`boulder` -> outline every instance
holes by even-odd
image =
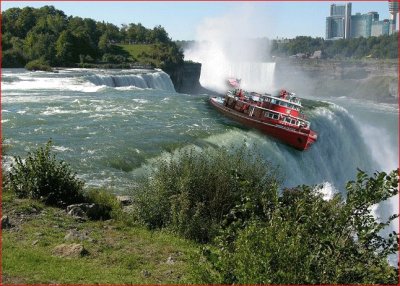
[[[12,224],[11,224],[8,216],[6,215],[4,215],[1,220],[1,228],[3,229],[7,229],[12,227]]]
[[[64,240],[70,241],[77,240],[83,241],[84,240],[89,240],[90,242],[90,239],[87,231],[79,231],[75,229],[70,229],[72,230],[68,230],[67,234],[65,235]]]
[[[128,206],[133,204],[133,198],[130,196],[116,196],[117,201],[119,201],[119,203],[123,206]]]
[[[69,205],[67,208],[67,213],[72,216],[78,219],[85,220],[89,218],[90,219],[109,219],[109,214],[105,208],[97,204],[93,203],[79,203],[81,204],[77,204]]]
[[[175,264],[175,259],[171,256],[170,255],[167,259],[166,263],[171,265],[174,264]]]
[[[53,254],[60,257],[80,257],[88,255],[89,253],[84,247],[82,244],[63,244],[56,246],[53,250]]]
[[[147,270],[142,270],[141,272],[142,276],[145,276],[143,277],[147,278],[151,276],[151,272],[150,272]]]

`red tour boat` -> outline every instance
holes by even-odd
[[[236,89],[228,91],[224,98],[220,97],[211,97],[210,101],[212,105],[225,115],[239,122],[248,127],[257,129],[299,150],[307,150],[317,139],[317,133],[310,129],[310,122],[306,120],[304,115],[300,113],[302,107],[300,99],[293,93],[282,90],[277,97],[270,94],[261,94],[253,92],[247,92],[237,88]]]

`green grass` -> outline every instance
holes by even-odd
[[[138,226],[131,226],[115,221],[98,221],[78,222],[60,209],[44,206],[33,201],[16,199],[13,195],[6,191],[3,195],[3,213],[10,216],[11,223],[17,226],[3,231],[2,266],[6,284],[19,283],[64,283],[73,284],[116,283],[120,284],[139,283],[193,283],[193,259],[197,254],[198,245],[193,242],[178,238],[170,233],[159,231],[152,232]],[[64,243],[82,243],[89,252],[88,256],[76,258],[64,258],[53,255],[53,248]],[[70,229],[87,232],[89,239],[79,240],[64,240],[65,236]],[[32,205],[38,210],[35,214],[31,214]],[[173,258],[174,264],[166,263],[169,257]],[[19,222],[22,214],[23,221]]]
[[[153,58],[153,54],[156,47],[152,44],[136,44],[132,45],[128,44],[118,44],[117,46],[122,48],[125,52],[129,53],[131,57],[141,64],[152,64],[156,65],[157,64],[157,60]]]
[[[154,49],[154,45],[152,44],[133,44],[135,45],[127,44],[118,44],[117,46],[121,47],[132,56],[136,58],[137,57],[142,53],[152,54],[150,53],[152,53]]]

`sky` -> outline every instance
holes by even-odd
[[[14,7],[24,7],[28,6],[37,8],[46,5],[52,5],[61,10],[67,15],[77,16],[112,23],[118,26],[131,23],[140,23],[149,29],[159,25],[163,26],[173,40],[195,40],[202,28],[206,26],[208,22],[225,17],[234,17],[239,22],[246,21],[249,37],[266,37],[271,39],[282,38],[293,38],[297,36],[325,37],[325,18],[329,16],[330,4],[344,4],[344,1],[236,1],[157,1],[153,2],[145,1],[135,2],[121,1],[8,1],[2,0],[1,5],[2,11]],[[389,17],[388,1],[352,1],[352,14],[374,11],[378,12],[381,20]]]

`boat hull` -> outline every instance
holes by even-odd
[[[302,151],[307,149],[316,141],[317,137],[316,133],[312,130],[308,130],[308,132],[301,132],[287,126],[265,122],[259,120],[244,113],[239,112],[233,109],[227,107],[220,101],[216,97],[212,97],[210,100],[211,105],[215,107],[217,110],[226,116],[250,128],[254,128],[260,131],[265,134],[273,137],[284,143]]]

